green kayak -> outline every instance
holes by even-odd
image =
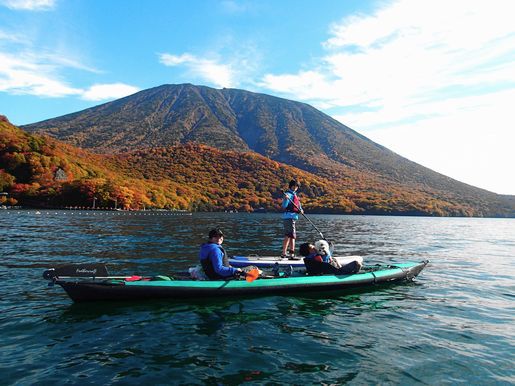
[[[198,298],[235,296],[278,295],[322,291],[333,291],[367,287],[385,283],[409,281],[416,277],[429,262],[422,261],[364,267],[359,273],[347,275],[325,275],[315,276],[303,275],[287,277],[273,277],[259,278],[251,282],[244,280],[210,281],[203,281],[187,279],[174,280],[164,276],[159,276],[150,278],[132,277],[118,277],[108,276],[105,267],[97,270],[90,267],[80,267],[75,270],[78,274],[66,273],[58,268],[45,271],[43,276],[54,284],[60,285],[67,293],[74,302],[161,299],[173,299],[177,300]]]

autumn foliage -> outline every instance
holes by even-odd
[[[279,209],[283,191],[292,177],[300,180],[302,185],[300,194],[305,208],[310,212],[433,215],[482,215],[477,208],[449,199],[436,198],[435,192],[416,189],[408,190],[403,186],[351,172],[331,178],[327,175],[316,175],[272,160],[252,152],[223,151],[203,145],[190,143],[169,147],[140,150],[123,154],[107,155],[95,154],[44,136],[32,135],[12,125],[5,119],[0,121],[0,190],[9,194],[0,196],[2,204],[13,205],[17,204],[42,207],[63,207],[70,206],[139,209],[146,208],[161,208],[197,211],[213,211],[234,210],[251,212],[257,210],[275,211]]]

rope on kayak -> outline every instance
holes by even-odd
[[[388,268],[396,269],[400,269],[401,271],[407,275],[410,271],[410,268],[405,268],[395,265],[387,265]]]
[[[377,278],[375,274],[373,274],[375,273],[371,271],[370,273],[372,274],[373,278],[373,284],[376,284],[376,278]]]

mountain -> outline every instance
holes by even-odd
[[[135,149],[173,145],[180,143],[195,142],[204,144],[223,150],[254,151],[275,160],[308,169],[317,170],[345,165],[353,168],[368,169],[394,175],[388,164],[407,161],[312,107],[305,104],[267,95],[232,89],[217,90],[207,87],[186,85],[166,85],[142,91],[131,96],[75,113],[29,125],[23,126],[26,131],[45,133],[77,146],[100,152],[121,152]]]
[[[372,185],[356,180],[356,188],[347,185],[343,191],[339,184],[330,180],[272,160],[256,153],[221,150],[204,145],[189,143],[167,147],[147,149],[109,155],[92,153],[46,136],[28,133],[10,124],[7,119],[0,116],[0,190],[8,195],[0,194],[0,203],[10,205],[20,204],[25,206],[48,207],[72,206],[77,207],[118,207],[135,209],[148,208],[160,208],[215,211],[225,210],[252,211],[259,209],[276,211],[282,199],[282,190],[293,175],[302,181],[302,198],[304,206],[309,212],[456,215],[475,215],[474,207],[447,200],[438,199],[429,194],[398,185]]]
[[[353,202],[339,199],[336,206],[329,201],[336,199],[336,191],[326,188],[328,181],[287,165],[283,165],[255,153],[241,153],[230,151],[222,151],[202,145],[189,144],[113,155],[96,154],[45,136],[30,134],[10,124],[4,117],[0,116],[0,191],[9,194],[0,196],[0,204],[46,207],[60,207],[69,206],[92,207],[94,200],[96,207],[147,208],[160,208],[198,210],[224,210],[229,209],[248,211],[261,208],[275,210],[282,196],[281,189],[293,174],[300,177],[306,185],[306,201],[312,208],[333,207],[339,211],[353,211]]]
[[[184,84],[180,85],[165,85],[142,91],[124,98],[75,113],[25,126],[24,130],[50,135],[71,144],[100,153],[120,153],[190,143],[203,144],[224,151],[255,152],[275,161],[290,165],[328,180],[329,185],[340,191],[341,197],[353,200],[341,187],[363,195],[368,193],[372,202],[384,201],[390,203],[400,192],[447,202],[471,209],[452,213],[443,210],[443,214],[486,216],[513,216],[515,197],[498,195],[457,181],[410,161],[379,145],[307,104],[242,90],[213,88]],[[360,202],[358,207],[375,213],[410,212],[410,205],[366,205]],[[416,204],[412,212],[420,212]],[[421,213],[433,213],[429,208]],[[436,207],[434,213],[441,213]]]

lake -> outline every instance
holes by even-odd
[[[191,302],[102,303],[74,304],[60,287],[48,287],[42,276],[44,269],[60,264],[106,262],[112,274],[171,275],[197,263],[198,248],[211,227],[221,227],[226,235],[224,245],[229,254],[278,254],[281,248],[282,226],[279,214],[195,213],[189,216],[160,212],[135,212],[0,210],[0,276],[2,280],[0,324],[0,384],[12,385],[49,384],[237,384],[247,382],[251,384],[515,384],[515,219],[396,217],[315,215],[308,217],[334,243],[337,255],[362,255],[367,263],[415,261],[430,259],[430,263],[414,282],[355,293],[336,293],[331,296],[268,297],[245,299],[221,299]],[[298,223],[299,242],[316,240],[317,232],[302,218]]]

